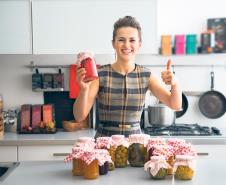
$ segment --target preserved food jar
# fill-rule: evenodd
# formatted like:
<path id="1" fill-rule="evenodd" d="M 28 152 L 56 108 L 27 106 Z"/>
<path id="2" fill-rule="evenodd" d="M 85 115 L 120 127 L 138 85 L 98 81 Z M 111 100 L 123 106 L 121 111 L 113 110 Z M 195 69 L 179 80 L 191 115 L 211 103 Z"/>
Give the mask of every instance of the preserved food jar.
<path id="1" fill-rule="evenodd" d="M 193 178 L 195 169 L 195 163 L 194 156 L 182 155 L 177 155 L 175 159 L 174 170 L 175 168 L 175 176 L 177 179 L 186 180 L 191 180 Z"/>
<path id="2" fill-rule="evenodd" d="M 124 135 L 113 135 L 112 138 L 115 142 L 116 143 L 115 158 L 115 167 L 117 168 L 126 167 L 127 165 L 128 152 L 128 148 L 129 144 L 127 139 L 126 139 Z"/>
<path id="3" fill-rule="evenodd" d="M 90 163 L 86 163 L 85 161 L 84 166 L 84 178 L 89 179 L 94 179 L 98 178 L 99 174 L 99 168 L 98 161 L 99 160 L 95 159 Z"/>
<path id="4" fill-rule="evenodd" d="M 74 158 L 73 161 L 73 167 L 72 172 L 74 176 L 83 176 L 84 174 L 84 161 L 82 159 L 78 159 Z"/>
<path id="5" fill-rule="evenodd" d="M 131 134 L 133 135 L 129 135 L 129 144 L 128 160 L 131 166 L 136 167 L 143 167 L 145 162 L 147 161 L 147 150 L 146 146 L 149 138 L 150 138 L 150 136 L 145 134 Z"/>
<path id="6" fill-rule="evenodd" d="M 111 158 L 112 162 L 109 162 L 109 171 L 110 171 L 114 170 L 115 166 L 114 167 L 115 157 L 115 143 L 111 137 L 98 137 L 96 140 L 96 148 L 101 149 L 106 149 L 108 152 Z"/>
<path id="7" fill-rule="evenodd" d="M 99 174 L 102 175 L 106 175 L 108 173 L 109 169 L 109 163 L 107 160 L 103 165 L 99 166 Z"/>
<path id="8" fill-rule="evenodd" d="M 166 161 L 164 156 L 152 156 L 150 162 L 149 160 L 146 164 L 145 162 L 144 168 L 147 172 L 148 171 L 152 179 L 164 179 L 166 177 L 167 173 L 167 169 L 169 168 L 169 164 Z"/>

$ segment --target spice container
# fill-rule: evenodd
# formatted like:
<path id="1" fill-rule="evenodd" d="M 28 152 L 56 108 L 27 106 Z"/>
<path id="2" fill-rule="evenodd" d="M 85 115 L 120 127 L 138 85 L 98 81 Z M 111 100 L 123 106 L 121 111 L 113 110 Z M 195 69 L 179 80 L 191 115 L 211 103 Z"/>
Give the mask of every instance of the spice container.
<path id="1" fill-rule="evenodd" d="M 111 157 L 112 162 L 111 162 L 107 165 L 109 165 L 109 171 L 110 171 L 114 170 L 115 166 L 114 167 L 115 157 L 115 143 L 111 137 L 98 137 L 96 140 L 96 148 L 101 149 L 106 149 Z"/>
<path id="2" fill-rule="evenodd" d="M 184 180 L 191 180 L 193 178 L 195 169 L 195 165 L 194 156 L 182 155 L 177 155 L 175 159 L 174 170 L 175 168 L 175 176 L 177 179 Z"/>
<path id="3" fill-rule="evenodd" d="M 115 159 L 115 166 L 116 168 L 125 167 L 127 166 L 128 147 L 129 145 L 128 141 L 125 137 L 124 135 L 113 135 L 111 136 L 113 140 L 114 140 L 116 144 Z"/>
<path id="4" fill-rule="evenodd" d="M 167 173 L 167 169 L 169 168 L 169 164 L 168 164 L 163 156 L 155 156 L 151 157 L 151 160 L 146 163 L 145 162 L 144 169 L 144 170 L 149 172 L 152 179 L 164 179 L 166 177 Z"/>
<path id="5" fill-rule="evenodd" d="M 144 166 L 144 164 L 147 160 L 147 147 L 146 149 L 147 142 L 150 137 L 149 135 L 143 134 L 131 134 L 133 135 L 129 135 L 129 147 L 128 160 L 131 166 L 136 167 L 140 167 Z"/>

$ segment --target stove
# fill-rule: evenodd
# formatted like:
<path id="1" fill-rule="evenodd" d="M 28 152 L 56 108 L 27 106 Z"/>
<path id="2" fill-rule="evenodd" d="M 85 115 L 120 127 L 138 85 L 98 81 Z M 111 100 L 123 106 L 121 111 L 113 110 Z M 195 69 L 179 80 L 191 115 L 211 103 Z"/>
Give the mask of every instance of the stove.
<path id="1" fill-rule="evenodd" d="M 222 135 L 219 129 L 215 127 L 199 126 L 201 125 L 195 124 L 172 124 L 174 125 L 166 126 L 153 126 L 144 128 L 144 132 L 152 136 L 192 136 L 211 136 Z"/>

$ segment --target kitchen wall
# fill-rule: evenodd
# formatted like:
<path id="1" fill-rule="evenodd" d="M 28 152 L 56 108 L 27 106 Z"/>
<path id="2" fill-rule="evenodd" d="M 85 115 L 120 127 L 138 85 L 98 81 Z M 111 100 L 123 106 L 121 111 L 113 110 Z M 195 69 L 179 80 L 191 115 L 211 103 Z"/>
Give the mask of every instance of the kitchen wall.
<path id="1" fill-rule="evenodd" d="M 26 67 L 32 60 L 37 65 L 49 65 L 54 64 L 65 65 L 74 63 L 76 56 L 68 54 L 62 55 L 55 54 L 51 55 L 0 55 L 0 93 L 3 94 L 5 109 L 12 108 L 18 108 L 21 104 L 30 103 L 34 104 L 39 103 L 43 103 L 43 94 L 40 92 L 32 92 L 31 87 L 31 77 L 32 71 Z M 201 0 L 197 1 L 193 0 L 188 1 L 170 0 L 172 1 L 162 0 L 158 0 L 157 13 L 157 25 L 158 41 L 162 33 L 163 34 L 180 34 L 194 33 L 198 34 L 205 30 L 207 18 L 220 17 L 226 17 L 226 14 L 223 8 L 226 6 L 226 2 L 219 0 L 212 1 L 208 0 Z M 204 92 L 210 90 L 210 71 L 214 69 L 215 75 L 215 89 L 226 95 L 226 85 L 224 82 L 226 78 L 226 68 L 221 65 L 226 66 L 226 54 L 205 54 L 207 55 L 175 56 L 171 56 L 175 68 L 176 75 L 181 85 L 182 91 L 187 91 Z M 188 96 L 189 108 L 185 115 L 175 121 L 178 123 L 194 123 L 196 122 L 203 125 L 222 127 L 226 127 L 226 114 L 218 119 L 207 119 L 199 112 L 198 104 L 199 96 Z M 160 73 L 163 69 L 169 57 L 147 54 L 139 55 L 136 62 L 145 65 L 152 65 L 150 67 L 154 74 L 160 78 Z M 97 63 L 102 64 L 114 62 L 114 54 L 99 54 L 95 56 Z M 66 91 L 68 88 L 69 69 L 67 68 L 62 70 L 65 74 Z M 155 100 L 148 92 L 146 103 L 146 105 L 153 104 Z M 40 72 L 57 72 L 57 69 L 41 69 Z"/>

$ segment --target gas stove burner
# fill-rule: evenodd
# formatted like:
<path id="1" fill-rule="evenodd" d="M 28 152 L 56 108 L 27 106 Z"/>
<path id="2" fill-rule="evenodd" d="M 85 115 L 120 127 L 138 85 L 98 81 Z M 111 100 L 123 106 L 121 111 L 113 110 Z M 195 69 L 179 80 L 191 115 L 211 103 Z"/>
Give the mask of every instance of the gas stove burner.
<path id="1" fill-rule="evenodd" d="M 174 125 L 166 126 L 156 126 L 148 127 L 144 129 L 146 134 L 152 135 L 155 136 L 163 135 L 170 136 L 208 136 L 217 135 L 221 135 L 220 130 L 215 127 L 199 126 L 201 125 L 195 124 L 172 124 Z"/>

